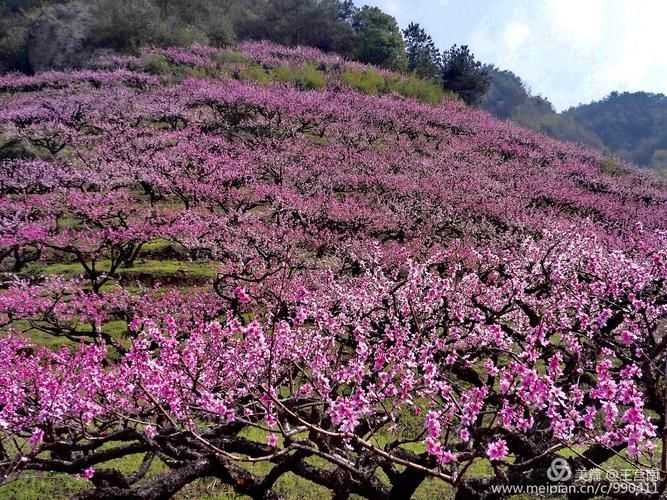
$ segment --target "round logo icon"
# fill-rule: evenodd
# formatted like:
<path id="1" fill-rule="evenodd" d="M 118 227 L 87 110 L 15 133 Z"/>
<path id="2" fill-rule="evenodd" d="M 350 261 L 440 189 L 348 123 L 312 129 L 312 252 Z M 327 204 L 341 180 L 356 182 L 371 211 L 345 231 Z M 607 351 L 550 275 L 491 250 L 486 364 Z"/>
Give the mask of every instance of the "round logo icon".
<path id="1" fill-rule="evenodd" d="M 572 478 L 572 471 L 567 461 L 563 458 L 558 457 L 553 460 L 550 465 L 547 471 L 547 478 L 553 482 L 560 482 L 567 481 Z"/>

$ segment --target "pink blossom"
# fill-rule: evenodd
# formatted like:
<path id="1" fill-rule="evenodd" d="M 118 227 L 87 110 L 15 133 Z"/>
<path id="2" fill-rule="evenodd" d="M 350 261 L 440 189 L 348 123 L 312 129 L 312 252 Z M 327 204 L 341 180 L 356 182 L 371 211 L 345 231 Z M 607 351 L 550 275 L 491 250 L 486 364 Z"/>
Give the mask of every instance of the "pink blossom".
<path id="1" fill-rule="evenodd" d="M 29 445 L 33 447 L 37 446 L 43 441 L 44 437 L 44 431 L 40 428 L 36 428 L 33 432 L 31 436 L 28 441 Z"/>
<path id="2" fill-rule="evenodd" d="M 606 156 L 576 144 L 562 143 L 447 99 L 434 106 L 397 95 L 372 95 L 354 91 L 342 75 L 372 70 L 394 88 L 404 77 L 305 47 L 283 47 L 267 42 L 248 42 L 231 49 L 200 46 L 144 49 L 136 56 L 108 56 L 92 70 L 1 76 L 0 134 L 4 141 L 39 152 L 38 158 L 16 158 L 0 161 L 0 443 L 13 475 L 48 467 L 32 455 L 47 449 L 92 455 L 111 448 L 117 454 L 153 453 L 189 466 L 199 457 L 218 459 L 217 448 L 258 458 L 277 445 L 278 429 L 289 431 L 293 442 L 324 453 L 298 473 L 322 466 L 337 477 L 342 463 L 394 467 L 386 452 L 414 462 L 414 470 L 457 462 L 457 480 L 469 483 L 479 438 L 488 458 L 503 461 L 513 440 L 540 433 L 525 457 L 527 475 L 556 453 L 550 446 L 625 448 L 627 456 L 649 459 L 664 410 L 653 395 L 664 383 L 662 352 L 656 347 L 667 312 L 667 192 L 663 180 L 620 161 L 610 174 Z M 246 64 L 268 75 L 314 68 L 326 78 L 323 90 L 305 90 L 293 82 L 263 86 L 246 79 Z M 353 488 L 381 497 L 392 489 L 372 476 L 355 476 Z M 174 70 L 167 79 L 142 72 L 156 56 Z M 429 457 L 403 453 L 392 445 L 416 438 Z M 34 344 L 35 333 L 54 336 L 48 348 Z M 382 453 L 373 436 L 385 433 L 388 445 Z M 133 491 L 154 479 L 150 476 L 130 485 Z M 270 428 L 266 439 L 255 430 L 264 423 Z M 110 496 L 103 485 L 91 495 Z"/>
<path id="3" fill-rule="evenodd" d="M 157 434 L 157 432 L 155 428 L 151 425 L 147 425 L 144 430 L 144 434 L 150 439 L 154 439 Z"/>
<path id="4" fill-rule="evenodd" d="M 236 295 L 238 299 L 241 303 L 247 303 L 251 300 L 247 293 L 245 289 L 246 288 L 238 287 L 236 290 Z"/>
<path id="5" fill-rule="evenodd" d="M 501 460 L 508 454 L 508 450 L 506 442 L 504 439 L 499 439 L 490 443 L 487 448 L 487 455 L 490 460 Z"/>

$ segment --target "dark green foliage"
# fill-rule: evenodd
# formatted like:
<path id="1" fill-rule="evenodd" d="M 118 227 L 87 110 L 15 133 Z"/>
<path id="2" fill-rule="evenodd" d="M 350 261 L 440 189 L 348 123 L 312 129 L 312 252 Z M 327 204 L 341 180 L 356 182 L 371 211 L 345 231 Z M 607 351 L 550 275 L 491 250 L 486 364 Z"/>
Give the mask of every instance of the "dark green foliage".
<path id="1" fill-rule="evenodd" d="M 507 70 L 502 70 L 492 65 L 487 65 L 485 68 L 491 79 L 490 87 L 486 95 L 480 104 L 481 108 L 502 119 L 513 119 L 517 108 L 522 105 L 527 101 L 534 98 L 530 95 L 521 79 L 511 71 Z"/>
<path id="2" fill-rule="evenodd" d="M 594 147 L 600 150 L 604 151 L 608 150 L 603 142 L 593 133 L 583 127 L 570 117 L 555 113 L 554 111 L 538 115 L 522 115 L 522 111 L 520 107 L 515 121 L 520 124 L 559 139 L 583 144 Z"/>
<path id="3" fill-rule="evenodd" d="M 78 3 L 76 8 L 89 7 L 95 14 L 94 28 L 91 36 L 80 49 L 80 57 L 72 57 L 71 66 L 76 67 L 98 49 L 133 52 L 146 45 L 168 46 L 185 46 L 196 42 L 220 46 L 229 45 L 238 40 L 263 39 L 290 46 L 306 45 L 396 70 L 404 70 L 406 63 L 402 36 L 394 18 L 375 8 L 366 7 L 358 10 L 351 0 L 90 0 Z M 28 72 L 32 69 L 27 48 L 32 29 L 36 29 L 34 21 L 58 4 L 66 11 L 75 8 L 73 3 L 62 0 L 0 0 L 0 71 L 19 70 Z M 80 32 L 77 26 L 72 25 L 68 28 L 74 33 Z M 40 61 L 38 70 L 44 69 L 45 61 Z M 60 18 L 74 18 L 60 12 Z M 37 36 L 49 36 L 43 32 Z"/>
<path id="4" fill-rule="evenodd" d="M 599 101 L 569 109 L 565 114 L 573 119 L 584 128 L 600 137 L 609 150 L 619 156 L 642 165 L 660 166 L 662 161 L 660 150 L 667 149 L 667 96 L 643 92 L 625 93 L 612 92 L 609 96 Z"/>
<path id="5" fill-rule="evenodd" d="M 234 22 L 245 15 L 245 11 L 251 0 L 145 0 L 91 0 L 77 3 L 89 7 L 95 14 L 92 35 L 80 49 L 82 55 L 89 54 L 98 49 L 114 50 L 122 52 L 136 52 L 140 47 L 148 45 L 169 46 L 185 46 L 196 42 L 222 46 L 235 42 Z M 28 72 L 36 69 L 44 69 L 41 60 L 38 68 L 28 59 L 29 39 L 49 35 L 35 30 L 43 30 L 45 23 L 36 23 L 35 20 L 52 18 L 51 12 L 56 5 L 61 4 L 61 11 L 81 9 L 75 2 L 52 0 L 4 0 L 0 5 L 0 70 L 19 70 Z M 81 64 L 80 57 L 73 57 L 70 66 L 76 67 Z M 70 30 L 74 33 L 81 31 L 76 25 L 69 25 Z M 76 20 L 69 22 L 76 24 Z"/>
<path id="6" fill-rule="evenodd" d="M 428 35 L 420 25 L 415 23 L 410 23 L 407 29 L 403 30 L 408 64 L 407 67 L 408 72 L 414 73 L 421 78 L 432 80 L 437 80 L 439 77 L 439 72 L 440 52 L 436 47 L 430 35 Z"/>
<path id="7" fill-rule="evenodd" d="M 354 4 L 353 0 L 342 0 L 338 2 L 338 14 L 339 18 L 351 25 L 355 16 L 359 9 Z"/>
<path id="8" fill-rule="evenodd" d="M 572 118 L 556 113 L 551 103 L 543 97 L 531 95 L 524 83 L 517 75 L 510 71 L 497 68 L 489 64 L 485 69 L 491 78 L 491 82 L 488 92 L 481 102 L 480 107 L 499 118 L 511 120 L 522 125 L 564 140 L 586 144 L 604 150 L 605 146 L 596 135 L 578 124 Z"/>
<path id="9" fill-rule="evenodd" d="M 357 42 L 356 57 L 359 61 L 398 71 L 405 71 L 407 64 L 404 42 L 395 18 L 383 12 L 376 7 L 365 6 L 354 14 L 352 26 L 356 32 Z"/>
<path id="10" fill-rule="evenodd" d="M 474 54 L 471 53 L 466 45 L 459 46 L 455 45 L 443 54 L 442 61 L 441 75 L 444 88 L 453 92 L 460 96 L 466 104 L 477 105 L 485 95 L 490 85 L 491 79 L 484 66 L 474 58 Z"/>
<path id="11" fill-rule="evenodd" d="M 30 67 L 27 52 L 27 41 L 29 30 L 29 20 L 18 12 L 11 10 L 9 6 L 0 5 L 0 72 L 9 71 L 29 71 Z"/>
<path id="12" fill-rule="evenodd" d="M 168 24 L 178 28 L 178 26 L 188 26 L 204 35 L 208 43 L 218 46 L 227 45 L 235 41 L 234 20 L 243 12 L 234 6 L 235 2 L 224 0 L 190 0 L 186 2 L 182 0 L 156 0 L 156 4 L 160 7 L 162 17 L 168 20 Z"/>
<path id="13" fill-rule="evenodd" d="M 205 33 L 198 27 L 183 22 L 179 16 L 171 16 L 155 2 L 151 0 L 96 0 L 99 11 L 94 37 L 91 42 L 94 46 L 99 47 L 111 48 L 124 51 L 135 51 L 143 45 L 188 45 L 195 42 L 207 43 L 208 39 Z"/>
<path id="14" fill-rule="evenodd" d="M 336 0 L 252 0 L 237 3 L 246 3 L 246 15 L 238 18 L 236 24 L 236 30 L 240 39 L 265 39 L 288 46 L 299 45 L 313 46 L 325 51 L 331 51 L 349 55 L 354 43 L 354 31 L 345 18 L 351 7 Z"/>
<path id="15" fill-rule="evenodd" d="M 160 28 L 160 15 L 158 7 L 148 0 L 97 0 L 96 4 L 100 10 L 94 37 L 92 41 L 93 45 L 125 50 L 137 49 L 142 42 L 154 43 L 158 42 L 158 32 Z"/>
<path id="16" fill-rule="evenodd" d="M 100 16 L 97 7 L 94 3 L 77 0 L 64 4 L 58 4 L 49 6 L 43 9 L 38 17 L 31 23 L 27 43 L 27 52 L 31 70 L 38 72 L 50 69 L 63 70 L 81 67 L 89 60 L 96 45 L 90 44 L 98 27 Z"/>

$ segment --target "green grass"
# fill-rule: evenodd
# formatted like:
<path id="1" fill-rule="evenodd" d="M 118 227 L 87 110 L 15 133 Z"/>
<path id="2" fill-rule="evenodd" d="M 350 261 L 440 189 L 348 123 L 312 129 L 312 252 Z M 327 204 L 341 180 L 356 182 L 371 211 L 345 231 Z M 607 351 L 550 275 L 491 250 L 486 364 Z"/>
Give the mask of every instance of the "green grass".
<path id="1" fill-rule="evenodd" d="M 56 350 L 64 346 L 75 347 L 77 344 L 64 337 L 53 336 L 47 333 L 35 330 L 31 330 L 27 335 L 31 342 L 38 346 L 45 347 L 52 350 Z M 12 325 L 16 331 L 19 332 L 24 331 L 19 323 L 23 321 L 17 321 Z M 0 337 L 4 334 L 0 332 Z"/>
<path id="2" fill-rule="evenodd" d="M 67 498 L 80 491 L 90 487 L 90 483 L 66 474 L 52 473 L 37 473 L 31 472 L 21 476 L 18 480 L 0 488 L 0 498 L 6 498 L 26 500 L 49 498 L 56 500 Z M 330 492 L 323 487 L 289 473 L 282 476 L 275 485 L 274 490 L 277 494 L 289 499 L 300 499 L 313 500 L 330 497 Z M 180 499 L 219 499 L 248 498 L 234 492 L 230 487 L 213 478 L 201 478 L 188 485 L 174 497 Z M 455 492 L 451 486 L 435 478 L 428 478 L 418 488 L 412 498 L 422 500 L 437 498 L 451 498 Z M 143 457 L 142 453 L 107 462 L 97 468 L 115 468 L 126 474 L 135 471 Z M 466 472 L 467 477 L 493 477 L 492 468 L 488 460 L 479 457 Z M 268 473 L 274 465 L 267 462 L 251 463 L 242 462 L 238 464 L 260 477 Z M 259 442 L 265 442 L 266 432 L 253 428 L 247 428 L 240 435 Z M 615 457 L 605 462 L 604 467 L 618 470 L 631 468 L 621 457 Z M 167 470 L 166 466 L 158 459 L 155 459 L 146 478 Z M 317 467 L 329 468 L 333 467 L 320 457 L 310 457 L 307 461 Z M 404 447 L 414 452 L 423 452 L 423 443 L 412 443 Z M 378 444 L 383 445 L 389 441 L 389 435 L 382 433 L 378 437 Z M 558 454 L 564 457 L 576 456 L 575 451 L 563 450 Z M 379 471 L 377 475 L 382 482 L 389 484 L 384 472 Z M 282 444 L 281 437 L 278 445 Z"/>
<path id="3" fill-rule="evenodd" d="M 272 81 L 269 73 L 261 66 L 257 64 L 250 64 L 242 68 L 238 73 L 239 77 L 243 80 L 250 80 L 255 82 L 261 85 L 269 85 Z"/>
<path id="4" fill-rule="evenodd" d="M 394 91 L 405 97 L 409 97 L 425 103 L 434 104 L 438 104 L 446 97 L 452 99 L 454 94 L 449 95 L 443 90 L 441 86 L 419 78 L 413 75 L 404 79 L 395 78 L 387 80 L 386 85 L 386 91 Z"/>
<path id="5" fill-rule="evenodd" d="M 290 83 L 301 89 L 309 90 L 314 89 L 323 89 L 326 85 L 326 80 L 322 72 L 318 71 L 313 64 L 307 64 L 301 67 L 280 66 L 271 71 L 270 75 L 273 81 L 284 82 Z"/>
<path id="6" fill-rule="evenodd" d="M 169 83 L 179 82 L 188 77 L 203 79 L 208 78 L 215 78 L 220 76 L 220 70 L 217 68 L 211 68 L 195 67 L 190 65 L 177 63 L 170 60 L 162 54 L 155 54 L 142 61 L 138 69 L 159 76 L 164 80 Z"/>
<path id="7" fill-rule="evenodd" d="M 355 71 L 357 70 L 345 69 L 341 75 L 341 80 L 354 89 L 360 92 L 370 94 L 379 94 L 385 83 L 384 79 L 381 74 L 373 70 Z"/>
<path id="8" fill-rule="evenodd" d="M 142 62 L 142 70 L 152 74 L 158 75 L 162 75 L 168 72 L 170 67 L 170 64 L 166 57 L 160 54 L 154 54 Z"/>
<path id="9" fill-rule="evenodd" d="M 139 260 L 132 268 L 121 268 L 117 271 L 121 274 L 142 273 L 148 273 L 158 276 L 179 273 L 184 273 L 187 275 L 199 277 L 215 277 L 217 272 L 217 264 L 210 262 L 195 262 L 172 260 Z"/>
<path id="10" fill-rule="evenodd" d="M 283 65 L 272 69 L 268 69 L 258 64 L 249 64 L 237 71 L 238 77 L 243 80 L 249 80 L 257 83 L 261 85 L 268 85 L 275 82 L 282 83 L 288 83 L 302 90 L 322 89 L 326 87 L 326 79 L 324 74 L 311 64 L 306 64 L 302 66 L 291 66 Z"/>
<path id="11" fill-rule="evenodd" d="M 600 164 L 600 168 L 601 172 L 614 176 L 626 176 L 630 174 L 628 170 L 622 167 L 616 162 L 610 158 L 605 158 Z"/>
<path id="12" fill-rule="evenodd" d="M 143 252 L 156 252 L 163 251 L 171 246 L 173 244 L 169 241 L 164 239 L 159 238 L 143 244 L 142 249 Z"/>
<path id="13" fill-rule="evenodd" d="M 15 320 L 10 325 L 13 331 L 20 334 L 25 333 L 34 344 L 51 349 L 56 349 L 64 346 L 75 347 L 79 344 L 65 337 L 55 336 L 32 327 L 30 323 L 26 320 Z M 119 320 L 112 320 L 102 325 L 102 331 L 115 339 L 121 340 L 126 338 L 127 334 L 127 325 L 125 321 Z M 80 331 L 92 331 L 89 324 L 83 324 L 76 327 Z M 9 331 L 9 326 L 0 330 L 0 337 L 4 335 Z M 40 327 L 39 322 L 35 326 Z"/>
<path id="14" fill-rule="evenodd" d="M 30 471 L 23 474 L 16 480 L 4 486 L 0 486 L 0 498 L 28 500 L 37 500 L 45 498 L 56 499 L 65 499 L 83 490 L 91 488 L 92 484 L 88 481 L 68 474 L 47 472 L 43 473 Z M 115 468 L 125 474 L 130 474 L 138 468 L 143 459 L 143 454 L 137 454 L 108 461 L 97 468 Z M 151 465 L 146 477 L 151 477 L 168 469 L 157 457 Z M 108 447 L 121 443 L 110 443 Z"/>
<path id="15" fill-rule="evenodd" d="M 226 51 L 221 51 L 216 54 L 216 61 L 219 65 L 234 64 L 243 64 L 248 62 L 248 59 L 240 52 L 233 50 L 224 50 Z"/>
<path id="16" fill-rule="evenodd" d="M 417 77 L 413 75 L 406 78 L 401 77 L 397 75 L 385 78 L 377 71 L 370 69 L 361 71 L 357 70 L 347 69 L 341 73 L 341 80 L 354 89 L 360 92 L 374 95 L 395 92 L 405 97 L 412 98 L 424 103 L 433 104 L 438 104 L 444 99 L 454 100 L 458 99 L 456 95 L 448 91 L 443 90 L 440 85 Z"/>
<path id="17" fill-rule="evenodd" d="M 120 275 L 147 274 L 156 277 L 163 277 L 179 273 L 187 277 L 211 278 L 215 277 L 217 270 L 217 264 L 210 262 L 196 262 L 173 260 L 138 259 L 132 267 L 119 267 L 116 272 Z M 55 263 L 44 265 L 34 265 L 27 268 L 25 272 L 32 274 L 40 272 L 46 274 L 52 274 L 70 277 L 84 274 L 84 268 L 77 261 L 69 263 Z M 100 272 L 105 272 L 110 269 L 111 262 L 107 260 L 101 260 L 96 262 L 96 269 Z"/>
<path id="18" fill-rule="evenodd" d="M 29 472 L 19 477 L 18 479 L 0 487 L 0 498 L 16 500 L 32 500 L 51 499 L 56 500 L 69 498 L 83 490 L 87 489 L 91 487 L 91 483 L 85 480 L 78 480 L 73 477 L 64 474 L 54 473 L 41 473 Z"/>

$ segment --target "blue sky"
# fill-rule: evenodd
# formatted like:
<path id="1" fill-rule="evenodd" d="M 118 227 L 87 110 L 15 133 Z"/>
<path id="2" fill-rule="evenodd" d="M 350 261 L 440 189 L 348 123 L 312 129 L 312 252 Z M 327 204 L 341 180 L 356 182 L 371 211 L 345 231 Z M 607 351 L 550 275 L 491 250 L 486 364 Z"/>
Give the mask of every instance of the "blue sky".
<path id="1" fill-rule="evenodd" d="M 558 110 L 599 99 L 614 90 L 625 91 L 642 90 L 667 94 L 667 0 L 365 0 L 354 0 L 357 5 L 374 5 L 395 16 L 401 28 L 405 28 L 410 21 L 418 22 L 433 37 L 439 48 L 449 48 L 453 43 L 468 44 L 478 59 L 515 72 L 527 83 L 532 92 L 548 98 Z"/>

